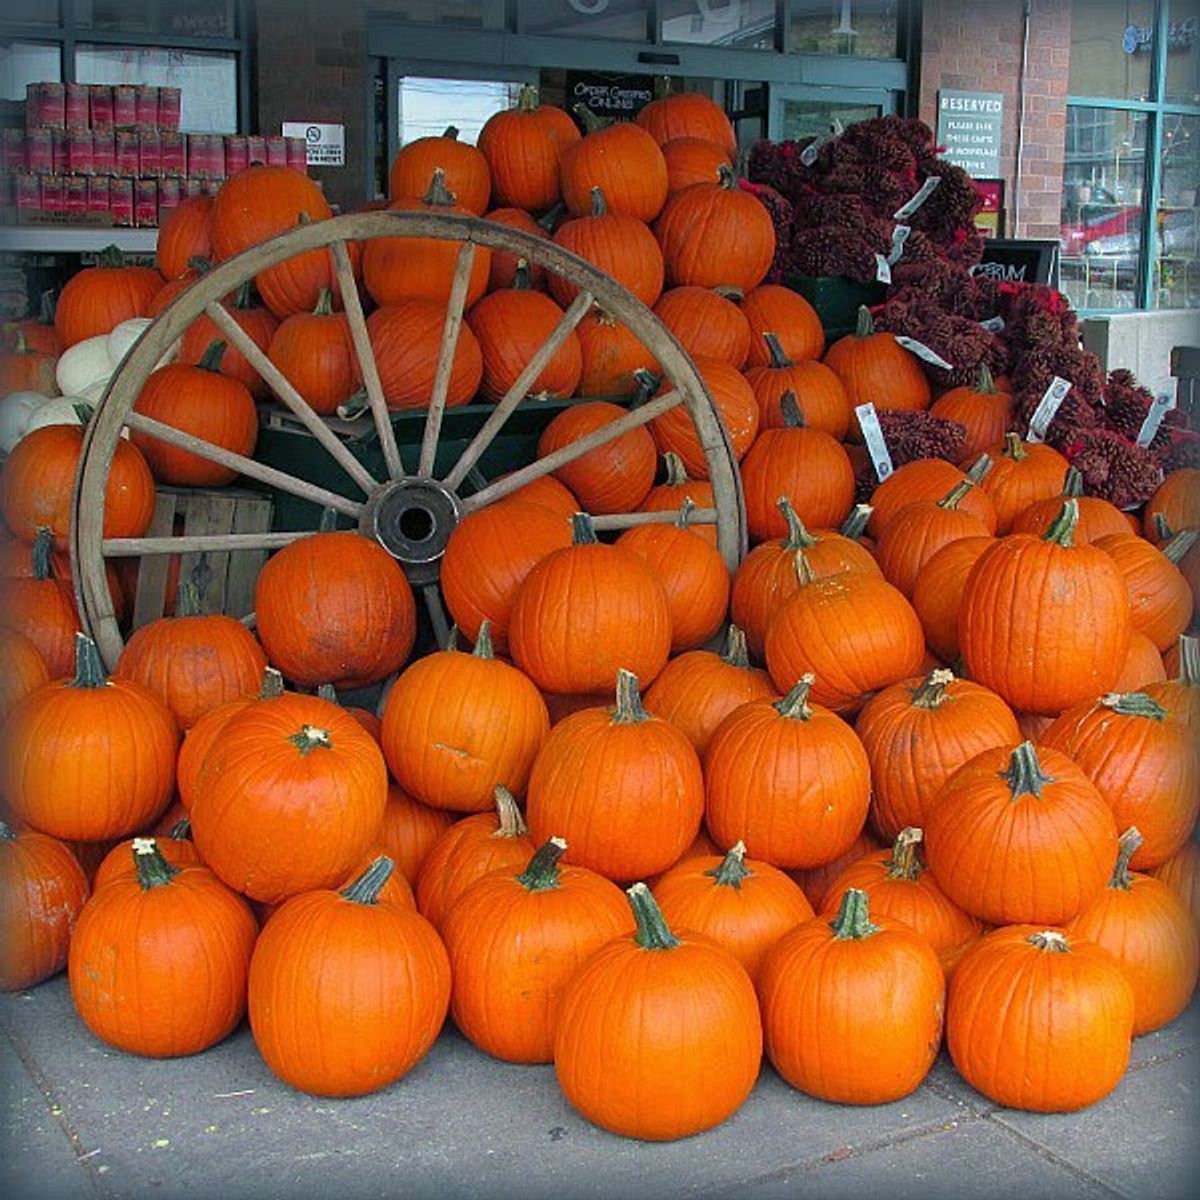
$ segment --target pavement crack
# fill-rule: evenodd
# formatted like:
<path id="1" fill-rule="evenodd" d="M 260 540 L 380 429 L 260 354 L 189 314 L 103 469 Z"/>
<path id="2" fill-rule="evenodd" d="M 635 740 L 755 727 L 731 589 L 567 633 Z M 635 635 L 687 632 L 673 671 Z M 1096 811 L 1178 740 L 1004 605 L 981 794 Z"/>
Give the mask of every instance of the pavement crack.
<path id="1" fill-rule="evenodd" d="M 1109 1196 L 1122 1200 L 1135 1200 L 1131 1195 L 1116 1188 L 1080 1166 L 1070 1159 L 1057 1153 L 1043 1143 L 1010 1124 L 1005 1118 L 1004 1110 L 996 1110 L 984 1116 L 987 1120 L 1040 1157 L 1072 1175 L 1081 1181 Z"/>

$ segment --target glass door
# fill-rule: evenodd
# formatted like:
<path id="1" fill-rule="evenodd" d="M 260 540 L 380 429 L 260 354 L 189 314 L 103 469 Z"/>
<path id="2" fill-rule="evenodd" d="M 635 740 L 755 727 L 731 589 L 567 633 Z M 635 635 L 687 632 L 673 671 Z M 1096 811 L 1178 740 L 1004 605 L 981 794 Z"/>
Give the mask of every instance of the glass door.
<path id="1" fill-rule="evenodd" d="M 882 89 L 836 88 L 802 85 L 779 84 L 771 87 L 769 135 L 773 140 L 792 140 L 827 134 L 835 119 L 844 127 L 859 121 L 870 119 L 898 111 L 899 93 Z"/>

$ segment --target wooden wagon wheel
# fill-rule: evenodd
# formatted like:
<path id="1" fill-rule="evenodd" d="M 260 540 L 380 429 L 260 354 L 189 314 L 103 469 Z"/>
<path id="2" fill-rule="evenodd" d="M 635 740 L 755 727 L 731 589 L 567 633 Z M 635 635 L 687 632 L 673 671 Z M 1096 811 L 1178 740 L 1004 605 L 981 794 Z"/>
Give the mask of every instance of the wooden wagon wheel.
<path id="1" fill-rule="evenodd" d="M 112 378 L 88 428 L 74 490 L 70 550 L 76 597 L 81 618 L 111 669 L 124 646 L 105 579 L 105 560 L 110 557 L 277 549 L 311 531 L 104 539 L 105 483 L 122 428 L 151 435 L 247 477 L 349 517 L 398 559 L 415 589 L 422 592 L 436 631 L 447 627 L 436 580 L 443 550 L 455 525 L 463 517 L 683 403 L 706 456 L 716 507 L 695 512 L 693 522 L 716 524 L 719 550 L 732 568 L 746 549 L 746 526 L 740 481 L 728 436 L 698 371 L 680 345 L 649 309 L 612 278 L 550 241 L 474 217 L 387 210 L 341 216 L 295 228 L 215 266 L 167 307 L 131 349 Z M 282 261 L 321 247 L 330 249 L 387 474 L 377 480 L 305 401 L 236 322 L 222 302 L 242 284 Z M 185 328 L 205 313 L 350 478 L 359 495 L 342 495 L 132 412 L 142 385 Z M 459 493 L 481 457 L 564 340 L 595 303 L 627 326 L 656 358 L 669 385 L 660 394 L 602 428 L 470 494 Z M 561 276 L 580 290 L 563 317 L 442 479 L 432 475 L 472 264 L 477 245 L 507 252 Z M 379 237 L 430 238 L 460 242 L 433 385 L 417 462 L 403 463 L 382 389 L 346 245 Z M 675 518 L 673 513 L 638 513 L 597 516 L 596 528 L 610 530 Z M 414 510 L 420 511 L 421 537 L 410 537 Z"/>

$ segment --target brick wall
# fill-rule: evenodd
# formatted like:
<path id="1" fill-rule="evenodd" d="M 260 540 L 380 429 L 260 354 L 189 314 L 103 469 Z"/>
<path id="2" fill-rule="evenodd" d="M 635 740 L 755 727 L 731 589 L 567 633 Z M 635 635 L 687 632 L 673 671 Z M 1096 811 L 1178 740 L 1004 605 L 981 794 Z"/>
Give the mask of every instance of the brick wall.
<path id="1" fill-rule="evenodd" d="M 1012 228 L 1012 203 L 1016 172 L 1016 152 L 1019 111 L 1017 88 L 1021 62 L 1022 0 L 924 0 L 922 11 L 922 44 L 920 68 L 920 117 L 936 129 L 938 88 L 949 88 L 1003 93 L 1005 104 L 1000 166 L 1007 190 L 1009 236 L 1057 238 L 1059 230 L 1070 40 L 1071 5 L 1064 0 L 1032 0 L 1027 68 L 1025 78 L 1025 114 L 1018 228 Z"/>

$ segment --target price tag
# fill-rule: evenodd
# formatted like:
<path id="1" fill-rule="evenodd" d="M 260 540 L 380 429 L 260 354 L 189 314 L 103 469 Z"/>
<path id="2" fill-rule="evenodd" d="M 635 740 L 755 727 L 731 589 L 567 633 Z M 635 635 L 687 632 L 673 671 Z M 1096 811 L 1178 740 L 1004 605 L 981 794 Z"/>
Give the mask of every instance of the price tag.
<path id="1" fill-rule="evenodd" d="M 877 479 L 881 482 L 890 476 L 894 469 L 875 407 L 873 403 L 866 403 L 856 407 L 855 411 L 867 450 L 871 458 Z"/>
<path id="2" fill-rule="evenodd" d="M 901 258 L 906 241 L 911 231 L 911 226 L 904 224 L 897 224 L 893 230 L 891 250 L 887 260 L 889 264 L 894 264 Z"/>
<path id="3" fill-rule="evenodd" d="M 839 136 L 844 132 L 844 128 L 839 120 L 835 118 L 831 125 L 829 133 L 816 137 L 801 151 L 800 158 L 801 164 L 810 168 L 816 161 L 820 149 L 828 142 Z"/>
<path id="4" fill-rule="evenodd" d="M 1136 443 L 1139 447 L 1146 448 L 1151 444 L 1167 412 L 1173 410 L 1176 405 L 1176 397 L 1168 394 L 1161 394 L 1155 398 L 1149 409 L 1136 439 Z"/>
<path id="5" fill-rule="evenodd" d="M 947 371 L 953 371 L 955 367 L 930 348 L 920 341 L 904 336 L 897 336 L 895 340 L 898 344 L 924 361 Z"/>
<path id="6" fill-rule="evenodd" d="M 1006 323 L 1002 316 L 998 315 L 980 322 L 981 327 L 989 332 L 995 333 L 999 333 L 1003 331 Z"/>
<path id="7" fill-rule="evenodd" d="M 942 181 L 938 175 L 927 178 L 915 195 L 900 208 L 893 213 L 893 220 L 902 221 L 912 216 L 938 187 Z"/>
<path id="8" fill-rule="evenodd" d="M 1026 440 L 1033 443 L 1044 442 L 1045 433 L 1063 401 L 1073 386 L 1070 381 L 1056 375 L 1043 395 L 1030 419 L 1029 428 Z"/>
<path id="9" fill-rule="evenodd" d="M 887 284 L 892 283 L 892 278 L 889 260 L 879 252 L 874 255 L 876 263 L 876 281 Z"/>

